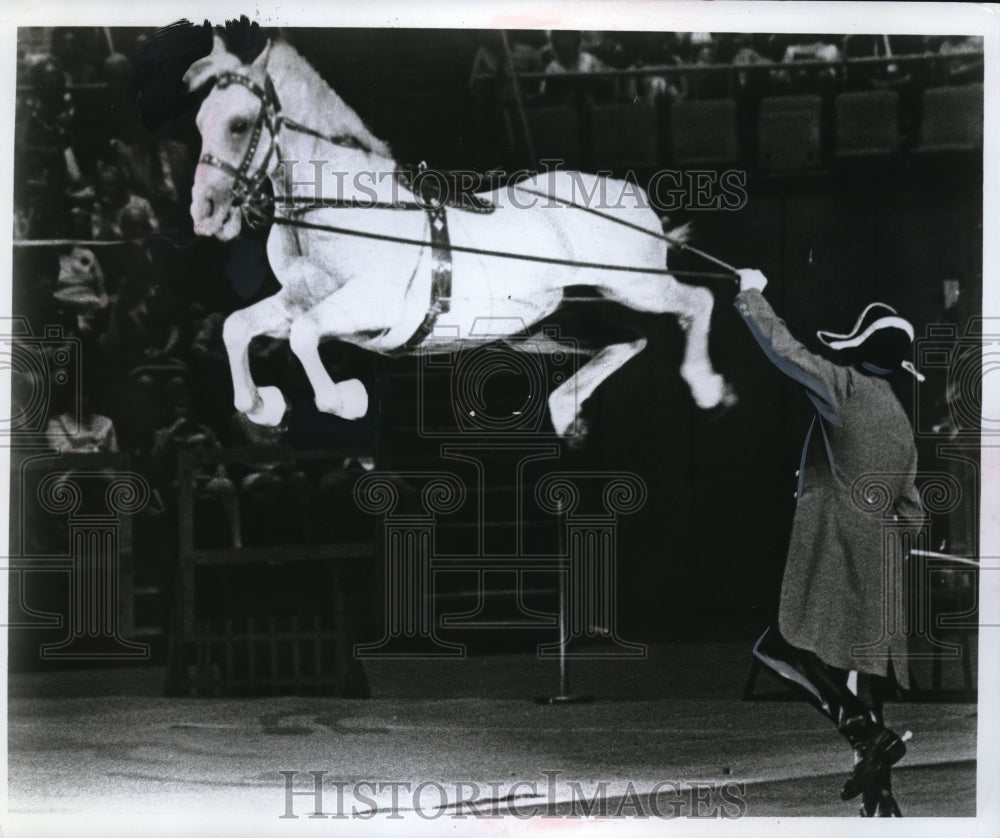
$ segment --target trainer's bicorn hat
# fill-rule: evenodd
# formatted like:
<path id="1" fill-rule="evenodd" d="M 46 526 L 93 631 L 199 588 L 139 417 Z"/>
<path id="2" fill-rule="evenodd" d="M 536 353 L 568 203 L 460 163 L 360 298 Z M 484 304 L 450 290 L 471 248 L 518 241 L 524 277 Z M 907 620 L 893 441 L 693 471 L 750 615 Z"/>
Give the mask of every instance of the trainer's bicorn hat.
<path id="1" fill-rule="evenodd" d="M 848 353 L 875 372 L 887 373 L 896 368 L 904 368 L 920 381 L 925 379 L 906 358 L 914 338 L 914 329 L 911 323 L 899 315 L 895 309 L 884 303 L 876 302 L 868 305 L 859 316 L 850 333 L 842 334 L 821 330 L 816 333 L 818 338 L 827 348 Z"/>

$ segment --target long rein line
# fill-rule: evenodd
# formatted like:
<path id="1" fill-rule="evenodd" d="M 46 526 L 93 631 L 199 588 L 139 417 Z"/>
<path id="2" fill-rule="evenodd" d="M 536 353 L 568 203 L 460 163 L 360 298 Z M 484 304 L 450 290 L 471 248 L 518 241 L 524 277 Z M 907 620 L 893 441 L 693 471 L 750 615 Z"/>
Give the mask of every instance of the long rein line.
<path id="1" fill-rule="evenodd" d="M 529 254 L 521 254 L 449 243 L 445 246 L 442 242 L 441 247 L 451 251 L 476 255 L 580 268 L 681 277 L 696 279 L 721 279 L 732 281 L 731 276 L 711 272 L 683 271 L 573 260 Z M 424 240 L 308 222 L 302 220 L 275 216 L 273 223 L 279 225 L 347 235 L 387 242 L 427 247 L 430 243 Z"/>
<path id="2" fill-rule="evenodd" d="M 652 231 L 637 224 L 612 216 L 588 206 L 550 194 L 527 188 L 516 183 L 511 186 L 520 191 L 549 199 L 570 207 L 593 214 L 600 218 L 619 224 L 663 241 L 683 252 L 688 252 L 727 270 L 735 277 L 739 277 L 739 272 L 735 267 L 716 257 L 677 238 L 664 233 Z"/>

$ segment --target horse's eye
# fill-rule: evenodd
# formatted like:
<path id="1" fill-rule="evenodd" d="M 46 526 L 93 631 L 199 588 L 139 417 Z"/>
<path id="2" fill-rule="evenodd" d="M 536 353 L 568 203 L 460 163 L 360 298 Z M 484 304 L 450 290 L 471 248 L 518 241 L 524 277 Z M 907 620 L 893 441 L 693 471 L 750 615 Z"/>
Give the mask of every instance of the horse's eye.
<path id="1" fill-rule="evenodd" d="M 248 121 L 244 119 L 235 119 L 230 126 L 231 133 L 238 135 L 244 133 L 248 127 Z"/>

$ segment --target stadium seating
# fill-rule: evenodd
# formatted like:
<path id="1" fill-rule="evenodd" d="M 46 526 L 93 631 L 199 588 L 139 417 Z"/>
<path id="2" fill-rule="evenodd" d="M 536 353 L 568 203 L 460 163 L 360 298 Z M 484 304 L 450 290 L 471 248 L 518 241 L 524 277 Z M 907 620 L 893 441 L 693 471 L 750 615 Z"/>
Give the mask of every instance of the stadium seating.
<path id="1" fill-rule="evenodd" d="M 972 84 L 959 87 L 939 87 L 926 89 L 923 96 L 920 141 L 915 150 L 919 152 L 970 151 L 982 148 L 983 143 L 984 89 L 982 84 Z"/>
<path id="2" fill-rule="evenodd" d="M 593 146 L 595 150 L 595 167 L 611 169 L 616 172 L 632 169 L 652 169 L 661 163 L 658 128 L 658 110 L 654 105 L 635 103 L 597 105 L 593 107 L 591 115 Z"/>
<path id="3" fill-rule="evenodd" d="M 557 159 L 564 161 L 564 168 L 578 168 L 582 166 L 583 149 L 581 137 L 581 120 L 578 110 L 570 105 L 532 107 L 526 111 L 536 160 Z"/>
<path id="4" fill-rule="evenodd" d="M 787 171 L 817 168 L 821 163 L 821 128 L 822 98 L 818 95 L 768 97 L 761 100 L 758 124 L 759 165 L 762 169 Z"/>
<path id="5" fill-rule="evenodd" d="M 737 133 L 736 101 L 729 99 L 674 102 L 671 108 L 670 132 L 672 140 L 672 161 L 676 165 L 732 163 L 740 160 L 740 150 Z"/>
<path id="6" fill-rule="evenodd" d="M 835 102 L 835 157 L 857 157 L 890 155 L 899 151 L 900 143 L 899 110 L 899 94 L 893 90 L 872 90 L 843 93 L 837 96 Z"/>

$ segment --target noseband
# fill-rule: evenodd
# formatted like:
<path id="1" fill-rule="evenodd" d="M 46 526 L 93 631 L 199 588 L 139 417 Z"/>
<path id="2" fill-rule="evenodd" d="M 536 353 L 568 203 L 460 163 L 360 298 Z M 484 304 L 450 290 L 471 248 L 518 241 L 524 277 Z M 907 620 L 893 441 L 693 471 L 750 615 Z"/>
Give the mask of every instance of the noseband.
<path id="1" fill-rule="evenodd" d="M 262 187 L 269 174 L 269 165 L 276 152 L 280 158 L 280 150 L 277 144 L 278 133 L 284 127 L 319 138 L 339 146 L 369 152 L 370 148 L 355 137 L 347 134 L 327 135 L 305 126 L 280 114 L 280 106 L 271 77 L 267 74 L 263 87 L 244 75 L 233 72 L 219 73 L 216 82 L 217 89 L 224 89 L 234 84 L 242 85 L 260 101 L 261 105 L 247 147 L 239 164 L 235 166 L 208 152 L 202 154 L 198 162 L 213 167 L 227 173 L 232 179 L 233 206 L 241 209 L 245 219 L 253 226 L 268 218 L 267 206 L 269 198 L 262 193 Z M 269 145 L 265 156 L 253 174 L 248 174 L 259 146 L 262 132 L 266 126 L 269 136 Z"/>

